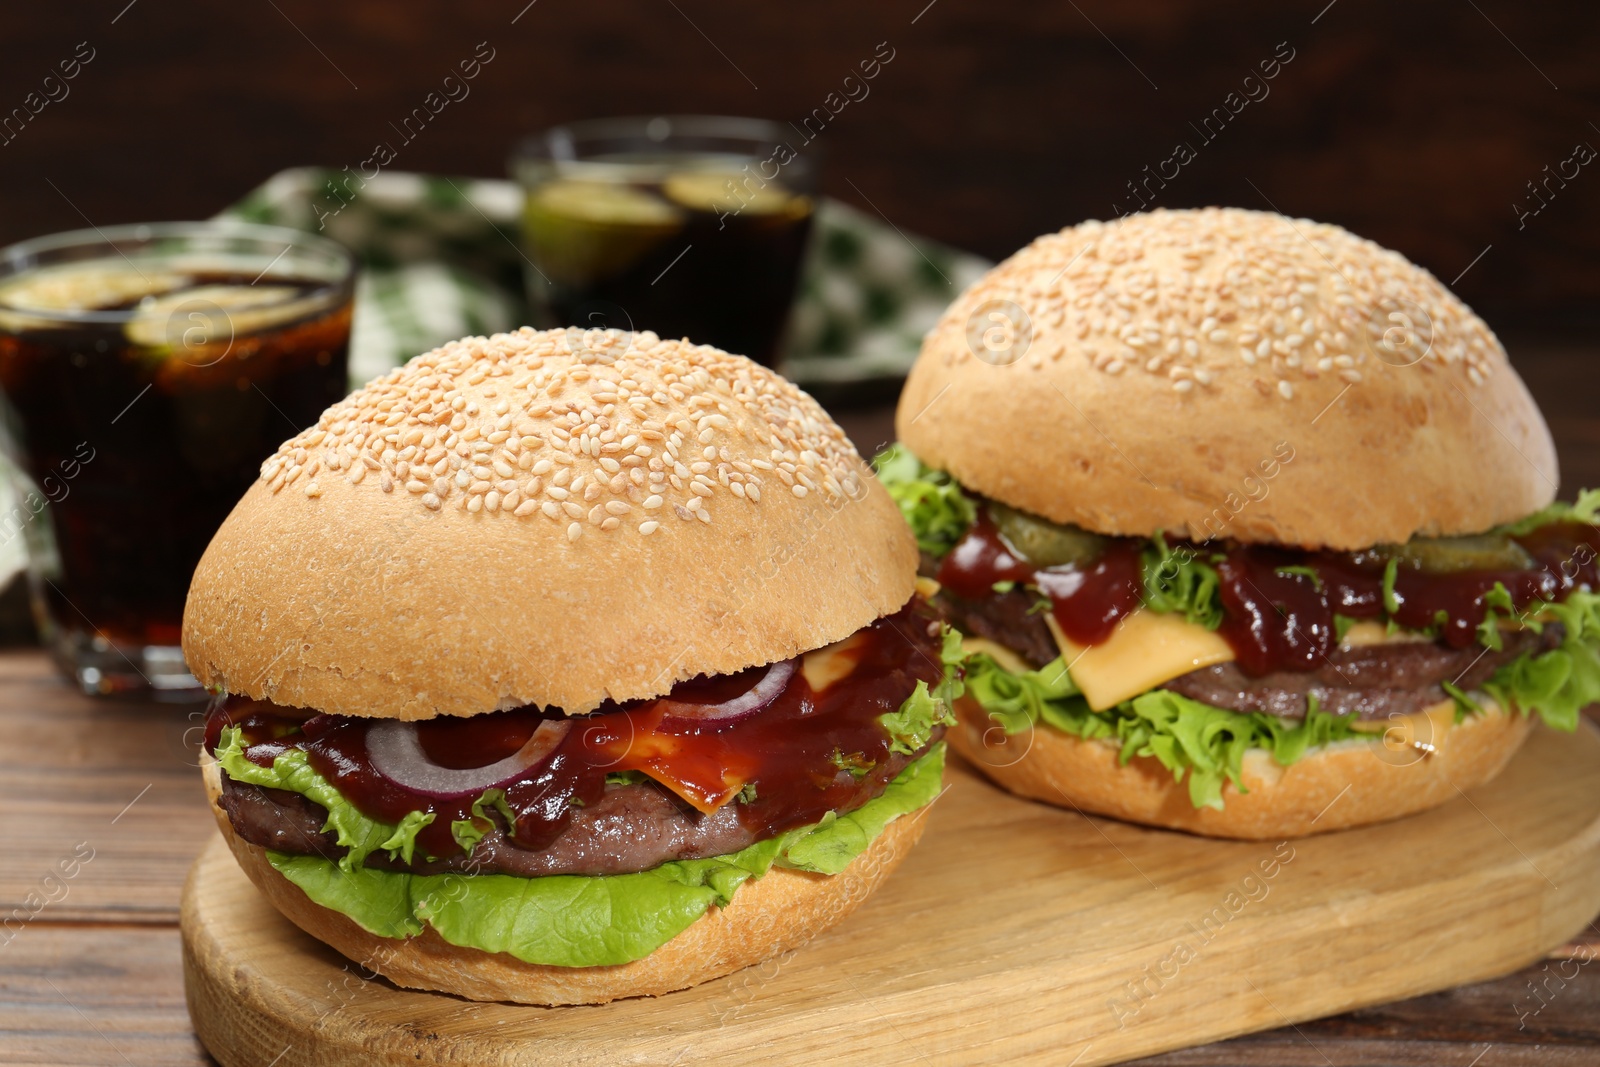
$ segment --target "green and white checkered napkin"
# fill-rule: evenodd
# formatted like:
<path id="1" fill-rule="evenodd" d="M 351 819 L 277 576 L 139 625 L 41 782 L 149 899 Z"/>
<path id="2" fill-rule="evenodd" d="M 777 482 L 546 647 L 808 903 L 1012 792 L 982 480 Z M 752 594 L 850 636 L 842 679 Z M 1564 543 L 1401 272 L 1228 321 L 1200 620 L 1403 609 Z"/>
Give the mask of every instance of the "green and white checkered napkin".
<path id="1" fill-rule="evenodd" d="M 358 283 L 350 363 L 352 383 L 362 383 L 421 352 L 456 337 L 515 328 L 527 321 L 517 229 L 523 194 L 514 182 L 398 173 L 380 173 L 352 197 L 334 182 L 346 176 L 312 167 L 281 171 L 222 215 L 319 232 L 341 242 L 359 255 L 366 267 Z M 922 340 L 946 305 L 991 265 L 983 259 L 901 232 L 840 202 L 821 200 L 786 350 L 785 374 L 817 392 L 900 378 L 907 372 Z"/>

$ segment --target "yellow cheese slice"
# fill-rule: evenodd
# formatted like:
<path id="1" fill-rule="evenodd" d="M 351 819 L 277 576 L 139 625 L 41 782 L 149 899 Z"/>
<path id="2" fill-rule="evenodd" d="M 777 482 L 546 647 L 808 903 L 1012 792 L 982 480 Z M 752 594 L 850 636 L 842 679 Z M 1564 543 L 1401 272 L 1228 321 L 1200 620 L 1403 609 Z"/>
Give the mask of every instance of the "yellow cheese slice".
<path id="1" fill-rule="evenodd" d="M 805 654 L 802 658 L 801 673 L 814 693 L 820 693 L 853 672 L 865 651 L 866 635 L 860 631 L 843 640 Z"/>
<path id="2" fill-rule="evenodd" d="M 1122 620 L 1103 644 L 1082 647 L 1068 640 L 1051 615 L 1044 616 L 1066 661 L 1072 678 L 1095 711 L 1105 709 L 1193 670 L 1236 659 L 1233 650 L 1219 634 L 1192 623 L 1177 614 L 1161 614 L 1142 609 Z M 1340 645 L 1346 647 L 1428 640 L 1427 636 L 1400 630 L 1391 634 L 1383 624 L 1364 619 L 1351 625 Z"/>
<path id="3" fill-rule="evenodd" d="M 1141 608 L 1118 623 L 1107 640 L 1094 646 L 1079 646 L 1068 639 L 1050 614 L 1044 616 L 1062 652 L 1073 682 L 1077 685 L 1092 709 L 1103 710 L 1195 669 L 1233 660 L 1235 655 L 1222 636 L 1184 619 L 1181 615 L 1157 613 Z"/>
<path id="4" fill-rule="evenodd" d="M 1348 629 L 1340 645 L 1347 648 L 1381 644 L 1400 643 L 1430 640 L 1425 634 L 1403 630 L 1397 630 L 1391 634 L 1385 624 L 1371 620 L 1361 620 L 1352 624 Z"/>
<path id="5" fill-rule="evenodd" d="M 1196 669 L 1234 660 L 1236 655 L 1223 637 L 1174 613 L 1157 613 L 1142 608 L 1120 621 L 1106 641 L 1094 646 L 1080 646 L 1067 638 L 1049 612 L 1044 616 L 1073 679 L 1093 710 L 1103 710 Z M 1384 624 L 1362 619 L 1349 627 L 1340 647 L 1350 647 L 1429 640 L 1425 635 L 1402 631 L 1390 633 Z M 966 653 L 985 652 L 1007 671 L 1019 674 L 1031 669 L 1014 651 L 987 639 L 965 636 L 962 643 Z"/>
<path id="6" fill-rule="evenodd" d="M 1420 752 L 1424 754 L 1432 754 L 1455 723 L 1456 705 L 1454 699 L 1441 702 L 1416 713 L 1403 715 L 1392 715 L 1387 718 L 1354 723 L 1351 728 L 1357 732 L 1379 734 L 1384 748 L 1396 754 Z"/>
<path id="7" fill-rule="evenodd" d="M 962 652 L 967 655 L 978 653 L 987 654 L 1005 670 L 1013 674 L 1021 674 L 1029 672 L 1031 668 L 1020 656 L 1008 648 L 988 639 L 962 635 Z"/>

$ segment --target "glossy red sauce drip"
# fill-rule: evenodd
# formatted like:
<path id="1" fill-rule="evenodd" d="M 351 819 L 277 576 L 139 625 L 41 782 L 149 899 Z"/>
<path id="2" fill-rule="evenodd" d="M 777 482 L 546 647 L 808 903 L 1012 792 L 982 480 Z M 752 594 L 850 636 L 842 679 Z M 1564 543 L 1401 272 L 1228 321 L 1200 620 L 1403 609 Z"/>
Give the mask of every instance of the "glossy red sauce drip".
<path id="1" fill-rule="evenodd" d="M 942 675 L 935 616 L 919 597 L 896 614 L 879 620 L 858 633 L 856 668 L 847 676 L 816 693 L 799 670 L 772 704 L 750 716 L 728 724 L 697 724 L 666 718 L 662 700 L 638 701 L 573 718 L 573 726 L 549 760 L 506 789 L 506 801 L 517 815 L 513 839 L 531 850 L 548 846 L 568 824 L 572 804 L 594 804 L 605 790 L 607 774 L 670 765 L 674 777 L 710 787 L 733 783 L 753 786 L 755 798 L 738 803 L 739 819 L 761 839 L 818 821 L 828 812 L 854 809 L 883 790 L 891 740 L 877 717 L 898 709 L 920 680 L 935 685 Z M 435 819 L 417 835 L 421 852 L 442 857 L 460 853 L 451 833 L 451 821 L 468 819 L 474 796 L 443 800 L 410 791 L 373 771 L 364 742 L 371 719 L 305 713 L 244 698 L 230 698 L 214 706 L 208 718 L 206 747 L 213 752 L 226 725 L 242 727 L 248 760 L 267 766 L 289 746 L 306 749 L 311 763 L 361 812 L 380 821 L 397 822 L 411 811 L 435 812 Z M 560 714 L 527 708 L 470 717 L 432 719 L 420 725 L 419 736 L 429 758 L 450 767 L 483 767 L 518 750 L 542 721 Z M 758 670 L 718 679 L 694 679 L 677 686 L 665 701 L 721 701 L 750 688 L 764 672 Z M 829 759 L 836 752 L 879 768 L 858 778 Z"/>
<path id="2" fill-rule="evenodd" d="M 1236 653 L 1241 670 L 1256 676 L 1275 671 L 1309 671 L 1321 665 L 1337 645 L 1335 614 L 1364 620 L 1386 617 L 1383 595 L 1384 563 L 1367 555 L 1300 551 L 1261 545 L 1175 544 L 1173 549 L 1210 563 L 1217 570 L 1224 616 L 1218 631 Z M 1534 568 L 1430 574 L 1401 565 L 1394 584 L 1395 622 L 1413 630 L 1436 629 L 1439 639 L 1456 648 L 1471 646 L 1489 609 L 1485 597 L 1501 583 L 1520 612 L 1539 601 L 1560 601 L 1575 588 L 1600 588 L 1600 526 L 1572 522 L 1554 523 L 1513 538 L 1534 557 Z M 994 595 L 994 582 L 1030 583 L 1050 599 L 1052 613 L 1067 636 L 1080 645 L 1103 643 L 1121 619 L 1140 605 L 1143 583 L 1139 557 L 1147 542 L 1134 538 L 1112 538 L 1101 558 L 1088 567 L 1035 568 L 1009 550 L 981 505 L 979 518 L 941 563 L 936 579 L 960 597 L 975 599 Z M 1310 567 L 1318 576 L 1283 572 L 1289 567 Z"/>
<path id="3" fill-rule="evenodd" d="M 1296 565 L 1317 567 L 1322 574 L 1321 560 L 1314 561 L 1299 553 L 1256 546 L 1238 547 L 1229 550 L 1215 563 L 1224 615 L 1218 630 L 1236 654 L 1240 666 L 1247 674 L 1259 675 L 1278 670 L 1311 670 L 1321 665 L 1336 645 L 1334 613 L 1361 618 L 1381 613 L 1381 569 L 1375 578 L 1356 571 L 1323 577 L 1321 591 L 1308 576 L 1281 573 L 1279 568 Z"/>
<path id="4" fill-rule="evenodd" d="M 1100 557 L 1087 567 L 1067 566 L 1037 568 L 1010 551 L 985 509 L 980 508 L 978 519 L 941 563 L 936 580 L 967 600 L 994 596 L 994 584 L 1003 581 L 1034 585 L 1048 596 L 1054 618 L 1066 636 L 1081 646 L 1104 642 L 1120 620 L 1140 606 L 1142 589 L 1141 542 L 1133 539 L 1113 539 Z"/>

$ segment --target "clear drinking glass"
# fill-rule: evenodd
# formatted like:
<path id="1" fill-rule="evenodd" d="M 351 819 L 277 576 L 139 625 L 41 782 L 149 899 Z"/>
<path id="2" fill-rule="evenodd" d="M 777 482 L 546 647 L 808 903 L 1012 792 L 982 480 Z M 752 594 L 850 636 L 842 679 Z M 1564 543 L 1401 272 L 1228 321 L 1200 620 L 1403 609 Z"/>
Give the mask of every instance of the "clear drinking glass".
<path id="1" fill-rule="evenodd" d="M 649 329 L 664 337 L 685 337 L 775 365 L 815 208 L 816 154 L 793 149 L 794 130 L 765 120 L 708 116 L 658 116 L 588 120 L 558 126 L 521 142 L 510 164 L 526 193 L 523 228 L 529 298 L 542 325 Z"/>
<path id="2" fill-rule="evenodd" d="M 26 542 L 35 616 L 42 636 L 64 672 L 89 694 L 145 691 L 182 697 L 200 695 L 178 647 L 185 596 L 192 572 L 213 533 L 254 479 L 264 458 L 347 393 L 348 344 L 355 259 L 331 241 L 289 229 L 227 222 L 178 222 L 77 231 L 31 240 L 0 250 L 0 370 L 6 453 L 16 502 L 0 518 L 0 543 L 20 536 Z"/>

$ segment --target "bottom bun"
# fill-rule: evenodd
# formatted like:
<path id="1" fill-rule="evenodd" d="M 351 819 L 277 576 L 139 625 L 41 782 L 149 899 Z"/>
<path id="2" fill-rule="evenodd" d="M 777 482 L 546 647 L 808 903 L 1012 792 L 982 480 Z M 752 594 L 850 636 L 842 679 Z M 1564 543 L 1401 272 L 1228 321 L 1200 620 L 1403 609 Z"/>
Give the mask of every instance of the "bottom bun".
<path id="1" fill-rule="evenodd" d="M 219 767 L 209 760 L 204 775 L 218 825 L 242 869 L 270 903 L 302 930 L 401 987 L 438 991 L 480 1001 L 504 1001 L 536 1005 L 599 1004 L 626 997 L 659 995 L 720 977 L 802 946 L 849 915 L 896 868 L 923 833 L 928 807 L 895 820 L 840 874 L 829 876 L 774 867 L 763 878 L 746 881 L 726 908 L 712 907 L 705 915 L 647 957 L 622 965 L 580 968 L 530 964 L 508 955 L 452 945 L 427 926 L 421 935 L 406 939 L 383 938 L 369 933 L 345 915 L 315 903 L 271 865 L 264 849 L 238 838 L 217 802 L 221 788 Z"/>
<path id="2" fill-rule="evenodd" d="M 1484 711 L 1453 725 L 1453 705 L 1441 716 L 1442 705 L 1425 717 L 1408 717 L 1413 728 L 1434 749 L 1427 753 L 1408 742 L 1386 743 L 1380 738 L 1334 742 L 1283 768 L 1265 750 L 1249 750 L 1242 763 L 1243 793 L 1229 781 L 1222 790 L 1223 810 L 1193 807 L 1187 787 L 1153 757 L 1135 757 L 1122 765 L 1117 742 L 1078 738 L 1044 725 L 1007 737 L 975 701 L 965 697 L 956 704 L 961 724 L 948 734 L 953 748 L 990 779 L 1013 793 L 1047 803 L 1134 822 L 1209 836 L 1255 840 L 1300 837 L 1388 820 L 1433 808 L 1497 776 L 1526 739 L 1533 726 L 1530 715 L 1510 715 L 1485 700 Z"/>

